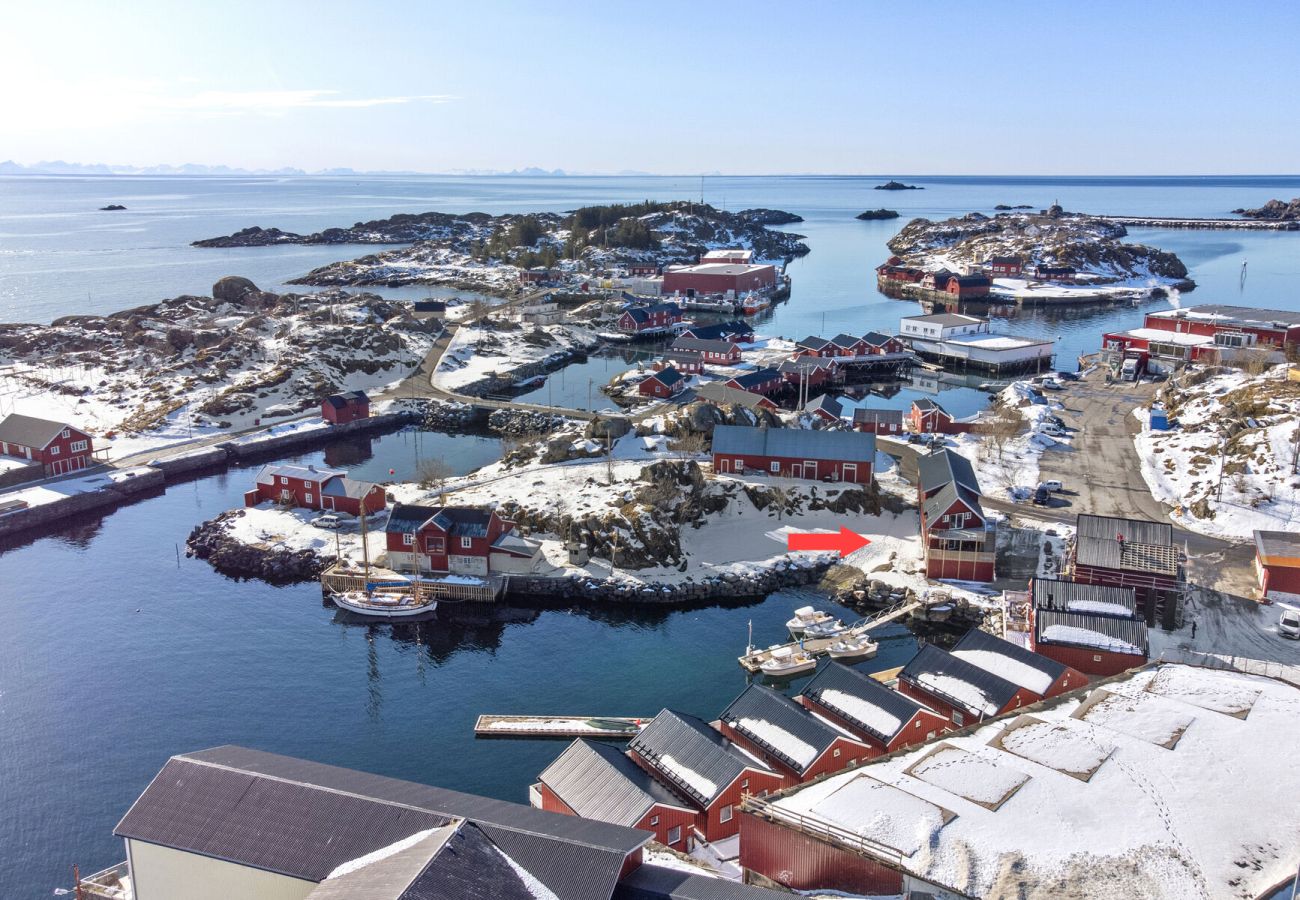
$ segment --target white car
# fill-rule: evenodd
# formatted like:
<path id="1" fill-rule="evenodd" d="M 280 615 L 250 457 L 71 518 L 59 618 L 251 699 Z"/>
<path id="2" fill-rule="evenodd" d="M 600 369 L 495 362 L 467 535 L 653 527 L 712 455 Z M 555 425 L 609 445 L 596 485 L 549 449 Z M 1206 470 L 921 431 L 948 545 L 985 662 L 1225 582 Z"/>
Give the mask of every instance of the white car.
<path id="1" fill-rule="evenodd" d="M 1067 435 L 1066 430 L 1053 422 L 1047 421 L 1039 422 L 1037 432 L 1051 436 L 1063 436 Z"/>
<path id="2" fill-rule="evenodd" d="M 342 523 L 341 519 L 337 515 L 329 514 L 325 514 L 314 519 L 310 522 L 314 527 L 329 529 L 338 529 Z"/>
<path id="3" fill-rule="evenodd" d="M 1063 490 L 1063 485 L 1061 481 L 1057 480 L 1047 480 L 1040 482 L 1039 486 L 1053 493 L 1059 492 Z"/>
<path id="4" fill-rule="evenodd" d="M 1300 640 L 1300 610 L 1285 608 L 1280 613 L 1278 624 L 1278 633 L 1283 636 L 1291 639 Z"/>

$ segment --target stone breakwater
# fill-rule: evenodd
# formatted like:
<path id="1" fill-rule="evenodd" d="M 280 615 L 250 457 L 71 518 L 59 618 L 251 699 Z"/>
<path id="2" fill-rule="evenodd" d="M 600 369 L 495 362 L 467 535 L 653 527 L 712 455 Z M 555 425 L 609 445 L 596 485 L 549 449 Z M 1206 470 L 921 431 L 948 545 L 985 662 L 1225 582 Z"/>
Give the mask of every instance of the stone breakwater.
<path id="1" fill-rule="evenodd" d="M 187 538 L 187 556 L 205 560 L 221 573 L 238 578 L 255 578 L 279 585 L 312 580 L 318 577 L 328 564 L 328 560 L 309 549 L 294 550 L 250 545 L 242 542 L 232 536 L 229 531 L 235 520 L 245 515 L 245 510 L 237 509 L 222 513 L 213 519 L 196 526 Z"/>
<path id="2" fill-rule="evenodd" d="M 1125 226 L 1173 229 L 1243 230 L 1300 231 L 1300 221 L 1293 220 L 1190 218 L 1136 217 L 1132 216 L 1097 216 L 1097 218 Z"/>

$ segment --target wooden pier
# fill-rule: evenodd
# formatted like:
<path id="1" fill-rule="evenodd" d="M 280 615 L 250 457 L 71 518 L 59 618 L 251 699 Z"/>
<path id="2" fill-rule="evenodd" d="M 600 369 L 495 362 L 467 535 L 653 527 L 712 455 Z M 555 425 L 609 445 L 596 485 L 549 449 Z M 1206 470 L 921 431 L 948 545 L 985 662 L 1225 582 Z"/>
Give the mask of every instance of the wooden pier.
<path id="1" fill-rule="evenodd" d="M 629 740 L 637 735 L 643 727 L 651 722 L 652 717 L 518 715 L 497 715 L 485 714 L 479 716 L 475 725 L 475 735 L 483 737 L 520 738 L 577 738 Z"/>
<path id="2" fill-rule="evenodd" d="M 329 593 L 370 590 L 376 593 L 405 593 L 415 590 L 417 579 L 391 570 L 372 566 L 367 575 L 354 568 L 342 568 L 336 563 L 325 570 L 320 577 L 322 589 Z M 457 602 L 461 601 L 493 603 L 505 592 L 509 579 L 501 576 L 487 576 L 476 584 L 449 582 L 436 578 L 418 578 L 419 591 L 424 596 L 431 596 L 441 602 Z"/>

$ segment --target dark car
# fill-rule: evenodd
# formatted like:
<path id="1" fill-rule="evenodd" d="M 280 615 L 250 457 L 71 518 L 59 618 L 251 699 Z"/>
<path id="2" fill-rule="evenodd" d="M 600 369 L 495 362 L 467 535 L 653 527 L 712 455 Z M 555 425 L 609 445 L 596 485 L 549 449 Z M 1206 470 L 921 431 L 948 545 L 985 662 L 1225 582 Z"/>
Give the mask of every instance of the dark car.
<path id="1" fill-rule="evenodd" d="M 1035 505 L 1048 505 L 1050 497 L 1050 493 L 1045 486 L 1039 486 L 1035 491 L 1031 501 Z"/>
<path id="2" fill-rule="evenodd" d="M 1074 382 L 1080 380 L 1080 376 L 1078 373 L 1066 372 L 1056 372 L 1055 374 L 1058 379 Z"/>

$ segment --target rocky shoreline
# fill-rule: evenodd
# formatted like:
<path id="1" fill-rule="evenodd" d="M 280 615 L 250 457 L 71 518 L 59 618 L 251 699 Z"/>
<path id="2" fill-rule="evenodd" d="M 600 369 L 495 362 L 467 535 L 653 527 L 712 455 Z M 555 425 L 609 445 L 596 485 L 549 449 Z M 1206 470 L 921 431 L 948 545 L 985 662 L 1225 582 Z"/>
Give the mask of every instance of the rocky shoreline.
<path id="1" fill-rule="evenodd" d="M 1300 222 L 1300 198 L 1295 198 L 1288 202 L 1277 199 L 1271 199 L 1261 207 L 1252 209 L 1241 208 L 1231 211 L 1248 219 L 1257 220 Z"/>
<path id="2" fill-rule="evenodd" d="M 260 579 L 275 586 L 312 580 L 319 577 L 330 561 L 311 550 L 280 550 L 246 544 L 232 537 L 228 531 L 232 523 L 246 514 L 242 508 L 224 512 L 195 527 L 186 540 L 186 556 L 205 560 L 217 571 L 228 576 L 245 579 Z"/>

